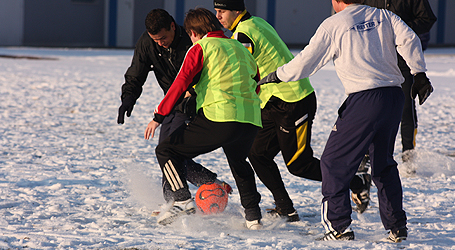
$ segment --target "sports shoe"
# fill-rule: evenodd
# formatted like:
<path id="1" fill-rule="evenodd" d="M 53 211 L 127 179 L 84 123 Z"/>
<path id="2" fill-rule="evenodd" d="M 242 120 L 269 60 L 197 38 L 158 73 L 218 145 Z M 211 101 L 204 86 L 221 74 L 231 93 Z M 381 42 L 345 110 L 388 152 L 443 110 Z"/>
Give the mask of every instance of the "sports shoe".
<path id="1" fill-rule="evenodd" d="M 247 229 L 252 230 L 258 230 L 262 229 L 263 226 L 260 220 L 257 220 L 249 221 L 247 219 L 245 225 Z"/>
<path id="2" fill-rule="evenodd" d="M 296 210 L 295 209 L 292 213 L 286 214 L 282 213 L 281 209 L 277 207 L 276 207 L 272 209 L 266 209 L 267 213 L 275 217 L 285 218 L 286 222 L 293 222 L 300 221 L 299 215 L 298 214 Z"/>
<path id="3" fill-rule="evenodd" d="M 179 217 L 185 215 L 195 214 L 196 212 L 196 207 L 194 202 L 192 198 L 184 201 L 175 201 L 171 207 L 170 206 L 169 210 L 164 213 L 163 216 L 158 219 L 158 223 L 162 225 L 167 225 L 172 223 Z"/>
<path id="4" fill-rule="evenodd" d="M 410 175 L 415 175 L 416 173 L 415 161 L 416 157 L 416 152 L 413 150 L 407 150 L 403 152 L 402 157 L 402 161 L 405 168 L 404 168 L 407 174 Z"/>
<path id="5" fill-rule="evenodd" d="M 336 231 L 332 231 L 325 233 L 323 237 L 319 238 L 318 238 L 315 240 L 322 241 L 342 240 L 344 240 L 342 241 L 353 240 L 354 240 L 355 237 L 351 227 L 347 227 L 342 233 Z"/>
<path id="6" fill-rule="evenodd" d="M 357 173 L 353 180 L 351 182 L 352 193 L 351 196 L 352 200 L 356 205 L 356 211 L 360 213 L 360 214 L 364 212 L 367 208 L 369 204 L 370 198 L 371 176 L 370 174 L 366 173 Z M 356 188 L 352 187 L 356 185 Z"/>
<path id="7" fill-rule="evenodd" d="M 359 174 L 361 172 L 366 172 L 364 173 L 368 172 L 368 171 L 371 166 L 369 155 L 369 153 L 367 153 L 362 160 L 362 161 L 359 166 L 358 170 Z"/>
<path id="8" fill-rule="evenodd" d="M 405 227 L 398 229 L 394 231 L 395 230 L 392 230 L 390 231 L 387 239 L 392 242 L 397 243 L 402 242 L 402 241 L 407 239 L 407 228 Z"/>
<path id="9" fill-rule="evenodd" d="M 227 194 L 232 194 L 233 189 L 232 188 L 227 182 L 218 180 L 217 178 L 215 181 L 215 183 L 216 183 L 222 186 L 225 190 Z"/>

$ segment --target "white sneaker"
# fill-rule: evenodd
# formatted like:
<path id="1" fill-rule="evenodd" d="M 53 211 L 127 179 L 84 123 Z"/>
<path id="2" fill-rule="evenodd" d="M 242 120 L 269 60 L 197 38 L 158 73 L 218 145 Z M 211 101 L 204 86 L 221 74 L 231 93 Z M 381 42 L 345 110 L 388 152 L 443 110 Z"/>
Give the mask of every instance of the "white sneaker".
<path id="1" fill-rule="evenodd" d="M 179 217 L 184 215 L 188 215 L 196 213 L 196 207 L 194 202 L 192 198 L 184 201 L 178 201 L 174 202 L 172 206 L 170 207 L 168 211 L 164 212 L 163 216 L 159 218 L 157 222 L 162 225 L 167 225 L 172 223 Z"/>
<path id="2" fill-rule="evenodd" d="M 262 229 L 263 226 L 261 222 L 259 221 L 261 220 L 256 220 L 250 221 L 246 220 L 245 226 L 250 230 L 258 230 Z"/>

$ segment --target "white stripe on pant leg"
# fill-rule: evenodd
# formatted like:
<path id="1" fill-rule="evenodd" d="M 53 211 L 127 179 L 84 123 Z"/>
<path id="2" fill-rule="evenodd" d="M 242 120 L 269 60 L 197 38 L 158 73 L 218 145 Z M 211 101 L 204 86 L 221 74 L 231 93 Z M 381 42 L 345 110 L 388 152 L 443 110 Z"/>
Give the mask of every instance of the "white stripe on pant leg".
<path id="1" fill-rule="evenodd" d="M 170 184 L 172 191 L 176 192 L 174 191 L 176 191 L 175 185 L 169 174 L 167 167 L 168 167 L 168 165 L 166 162 L 165 167 L 164 169 L 163 167 L 163 171 L 169 184 Z"/>
<path id="2" fill-rule="evenodd" d="M 328 201 L 326 201 L 322 203 L 321 208 L 321 222 L 326 231 L 326 232 L 335 231 L 332 226 L 331 222 L 329 221 L 327 217 L 328 211 Z"/>
<path id="3" fill-rule="evenodd" d="M 177 172 L 171 160 L 168 160 L 169 165 L 171 170 L 173 171 L 174 175 L 175 178 L 179 185 L 179 189 L 183 188 L 184 186 L 180 178 L 180 177 Z"/>
<path id="4" fill-rule="evenodd" d="M 295 122 L 295 126 L 297 127 L 301 124 L 308 118 L 308 114 L 306 114 L 300 118 L 296 121 Z"/>

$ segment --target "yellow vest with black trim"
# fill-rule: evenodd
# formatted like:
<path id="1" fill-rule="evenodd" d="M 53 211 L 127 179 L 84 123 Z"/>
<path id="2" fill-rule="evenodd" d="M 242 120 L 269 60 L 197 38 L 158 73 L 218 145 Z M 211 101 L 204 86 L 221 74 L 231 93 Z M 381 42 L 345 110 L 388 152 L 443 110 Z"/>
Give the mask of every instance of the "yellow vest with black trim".
<path id="1" fill-rule="evenodd" d="M 261 18 L 253 16 L 252 17 L 239 23 L 234 33 L 233 37 L 239 32 L 244 34 L 252 40 L 254 47 L 253 57 L 254 57 L 259 67 L 260 75 L 261 77 L 265 77 L 270 73 L 277 70 L 277 68 L 291 61 L 294 57 L 286 45 L 281 39 L 273 27 Z M 271 97 L 271 96 L 275 96 L 286 102 L 296 102 L 303 99 L 314 91 L 308 78 L 305 78 L 298 81 L 277 83 L 272 83 L 261 85 L 259 96 L 262 102 L 260 107 L 263 108 Z"/>
<path id="2" fill-rule="evenodd" d="M 210 37 L 206 37 L 196 42 L 201 46 L 203 53 L 203 67 L 199 81 L 195 86 L 196 95 L 197 109 L 203 108 L 204 115 L 210 120 L 216 122 L 227 122 L 232 121 L 251 124 L 262 127 L 261 117 L 260 100 L 255 91 L 257 84 L 253 78 L 257 75 L 257 66 L 255 61 L 251 54 L 241 43 L 233 39 Z"/>

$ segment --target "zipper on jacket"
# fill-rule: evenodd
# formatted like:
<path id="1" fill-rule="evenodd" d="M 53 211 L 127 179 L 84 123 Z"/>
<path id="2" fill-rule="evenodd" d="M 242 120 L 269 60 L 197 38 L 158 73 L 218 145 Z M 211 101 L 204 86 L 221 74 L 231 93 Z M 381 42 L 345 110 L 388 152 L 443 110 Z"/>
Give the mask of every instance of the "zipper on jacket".
<path id="1" fill-rule="evenodd" d="M 172 61 L 172 56 L 173 52 L 172 48 L 169 48 L 169 56 L 168 60 L 171 65 L 176 72 L 177 70 L 175 66 Z"/>

